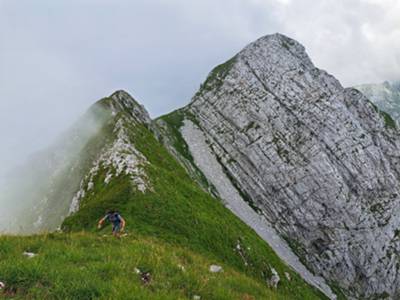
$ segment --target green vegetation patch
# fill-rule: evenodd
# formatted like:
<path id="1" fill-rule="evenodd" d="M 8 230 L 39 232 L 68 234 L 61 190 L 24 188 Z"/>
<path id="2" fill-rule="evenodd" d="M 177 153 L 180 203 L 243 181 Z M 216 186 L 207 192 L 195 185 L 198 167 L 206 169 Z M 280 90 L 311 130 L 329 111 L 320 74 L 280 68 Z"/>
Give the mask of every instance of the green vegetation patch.
<path id="1" fill-rule="evenodd" d="M 224 63 L 217 66 L 212 70 L 208 76 L 205 81 L 201 86 L 199 91 L 197 95 L 202 92 L 205 91 L 218 90 L 222 85 L 226 76 L 232 68 L 234 64 L 236 61 L 236 56 L 235 56 L 230 59 Z"/>
<path id="2" fill-rule="evenodd" d="M 396 123 L 391 116 L 387 113 L 383 111 L 380 111 L 380 114 L 383 116 L 384 120 L 386 129 L 387 128 L 396 129 Z"/>

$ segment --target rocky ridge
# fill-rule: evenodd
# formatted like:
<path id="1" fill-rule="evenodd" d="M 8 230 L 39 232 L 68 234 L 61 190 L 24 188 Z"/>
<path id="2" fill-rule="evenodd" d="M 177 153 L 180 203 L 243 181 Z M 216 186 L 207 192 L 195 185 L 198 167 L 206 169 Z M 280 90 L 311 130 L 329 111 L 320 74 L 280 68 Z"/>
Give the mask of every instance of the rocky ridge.
<path id="1" fill-rule="evenodd" d="M 82 198 L 88 193 L 94 189 L 94 178 L 98 175 L 100 170 L 106 173 L 104 183 L 107 184 L 111 181 L 113 177 L 118 177 L 122 175 L 129 176 L 132 182 L 132 186 L 142 193 L 152 189 L 150 181 L 144 169 L 149 163 L 145 156 L 135 148 L 135 143 L 125 130 L 134 124 L 143 124 L 150 127 L 151 120 L 146 110 L 133 99 L 130 95 L 123 91 L 118 91 L 98 105 L 104 105 L 110 107 L 113 117 L 117 116 L 114 122 L 112 133 L 113 139 L 104 146 L 87 175 L 82 179 L 79 190 L 73 198 L 69 210 L 69 214 L 73 213 L 79 210 L 79 205 Z"/>
<path id="2" fill-rule="evenodd" d="M 135 144 L 128 132 L 130 128 L 140 125 L 151 127 L 151 120 L 146 110 L 127 93 L 123 91 L 118 91 L 99 101 L 90 108 L 82 118 L 48 149 L 35 155 L 29 162 L 8 179 L 11 192 L 4 195 L 11 199 L 23 199 L 21 206 L 15 211 L 8 213 L 15 218 L 7 221 L 11 228 L 6 231 L 22 233 L 34 233 L 57 229 L 65 218 L 78 210 L 80 201 L 88 193 L 94 189 L 95 181 L 92 179 L 102 172 L 106 172 L 104 182 L 109 183 L 113 177 L 129 176 L 134 187 L 141 192 L 145 192 L 152 187 L 144 169 L 148 163 L 145 157 L 135 148 Z"/>

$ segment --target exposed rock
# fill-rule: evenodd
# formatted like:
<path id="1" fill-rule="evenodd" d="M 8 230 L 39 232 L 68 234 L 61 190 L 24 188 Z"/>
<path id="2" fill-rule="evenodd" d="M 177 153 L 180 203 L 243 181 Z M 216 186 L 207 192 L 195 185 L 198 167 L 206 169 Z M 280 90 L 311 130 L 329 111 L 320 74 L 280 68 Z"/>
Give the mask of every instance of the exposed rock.
<path id="1" fill-rule="evenodd" d="M 288 281 L 291 281 L 291 277 L 289 273 L 287 272 L 284 273 L 284 274 Z"/>
<path id="2" fill-rule="evenodd" d="M 27 257 L 28 258 L 33 258 L 38 255 L 36 253 L 28 252 L 23 252 L 23 255 Z"/>
<path id="3" fill-rule="evenodd" d="M 106 102 L 115 114 L 120 112 L 124 112 L 124 113 L 128 112 L 130 116 L 130 120 L 135 122 L 139 124 L 145 124 L 150 127 L 151 123 L 151 119 L 147 111 L 144 106 L 140 104 L 130 96 L 127 92 L 121 90 L 114 93 L 110 96 L 111 100 Z"/>
<path id="4" fill-rule="evenodd" d="M 400 138 L 397 130 L 385 123 L 385 119 L 361 93 L 354 89 L 344 89 L 337 80 L 326 72 L 315 67 L 307 55 L 303 46 L 291 39 L 279 34 L 264 37 L 249 45 L 232 59 L 213 70 L 186 110 L 202 131 L 210 148 L 230 180 L 256 211 L 260 213 L 288 240 L 292 247 L 307 263 L 309 268 L 331 281 L 336 282 L 352 296 L 364 298 L 385 294 L 398 297 L 400 280 L 398 264 L 400 215 Z"/>
<path id="5" fill-rule="evenodd" d="M 5 284 L 4 283 L 0 281 L 0 290 L 4 289 L 5 288 Z"/>
<path id="6" fill-rule="evenodd" d="M 272 288 L 277 289 L 279 282 L 280 282 L 280 278 L 277 272 L 274 268 L 271 268 L 271 271 L 272 275 L 270 279 L 268 281 L 268 285 Z"/>
<path id="7" fill-rule="evenodd" d="M 223 268 L 221 266 L 215 265 L 211 265 L 209 269 L 210 271 L 210 272 L 214 273 L 218 273 L 223 271 Z"/>

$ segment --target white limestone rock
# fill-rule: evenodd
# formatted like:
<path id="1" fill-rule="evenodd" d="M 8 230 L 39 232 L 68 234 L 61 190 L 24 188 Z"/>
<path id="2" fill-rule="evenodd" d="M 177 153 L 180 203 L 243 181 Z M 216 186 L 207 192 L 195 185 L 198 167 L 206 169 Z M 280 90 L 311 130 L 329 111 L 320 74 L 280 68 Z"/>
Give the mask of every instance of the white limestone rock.
<path id="1" fill-rule="evenodd" d="M 215 265 L 211 265 L 209 269 L 210 272 L 213 273 L 218 273 L 223 271 L 223 268 L 221 266 Z"/>
<path id="2" fill-rule="evenodd" d="M 274 268 L 271 268 L 271 271 L 272 275 L 270 279 L 268 281 L 268 285 L 272 288 L 277 289 L 279 282 L 280 282 L 280 278 L 277 272 Z"/>
<path id="3" fill-rule="evenodd" d="M 30 252 L 23 252 L 23 255 L 30 259 L 35 257 L 38 255 L 36 253 Z"/>

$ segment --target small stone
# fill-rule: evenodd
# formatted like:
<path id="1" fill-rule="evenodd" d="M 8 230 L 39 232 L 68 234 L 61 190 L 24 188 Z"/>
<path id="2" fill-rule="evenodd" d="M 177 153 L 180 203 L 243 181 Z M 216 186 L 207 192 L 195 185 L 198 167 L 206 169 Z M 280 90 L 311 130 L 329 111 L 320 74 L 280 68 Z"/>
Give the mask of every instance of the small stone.
<path id="1" fill-rule="evenodd" d="M 89 191 L 93 189 L 94 185 L 94 183 L 93 182 L 89 182 L 88 187 L 87 191 L 88 190 Z"/>
<path id="2" fill-rule="evenodd" d="M 224 270 L 223 269 L 221 266 L 215 265 L 211 265 L 209 269 L 210 271 L 210 272 L 214 273 L 218 273 Z"/>
<path id="3" fill-rule="evenodd" d="M 111 181 L 112 177 L 112 174 L 107 174 L 106 178 L 105 178 L 104 182 L 107 184 Z"/>
<path id="4" fill-rule="evenodd" d="M 33 257 L 37 256 L 37 254 L 30 252 L 23 252 L 23 255 L 29 258 L 33 258 Z"/>
<path id="5" fill-rule="evenodd" d="M 0 290 L 4 289 L 5 288 L 5 284 L 4 283 L 0 281 Z"/>
<path id="6" fill-rule="evenodd" d="M 287 272 L 284 273 L 286 278 L 287 278 L 288 281 L 291 281 L 291 277 L 289 273 Z"/>
<path id="7" fill-rule="evenodd" d="M 200 300 L 201 298 L 202 297 L 198 295 L 194 295 L 193 298 L 193 300 Z"/>
<path id="8" fill-rule="evenodd" d="M 181 270 L 181 271 L 185 272 L 186 270 L 184 266 L 179 264 L 178 266 Z"/>
<path id="9" fill-rule="evenodd" d="M 268 285 L 272 288 L 276 289 L 278 286 L 279 281 L 280 283 L 280 278 L 277 272 L 274 268 L 271 268 L 271 271 L 272 275 L 270 279 L 268 281 Z"/>
<path id="10" fill-rule="evenodd" d="M 140 269 L 136 268 L 134 270 L 136 274 L 140 274 L 141 273 Z"/>

